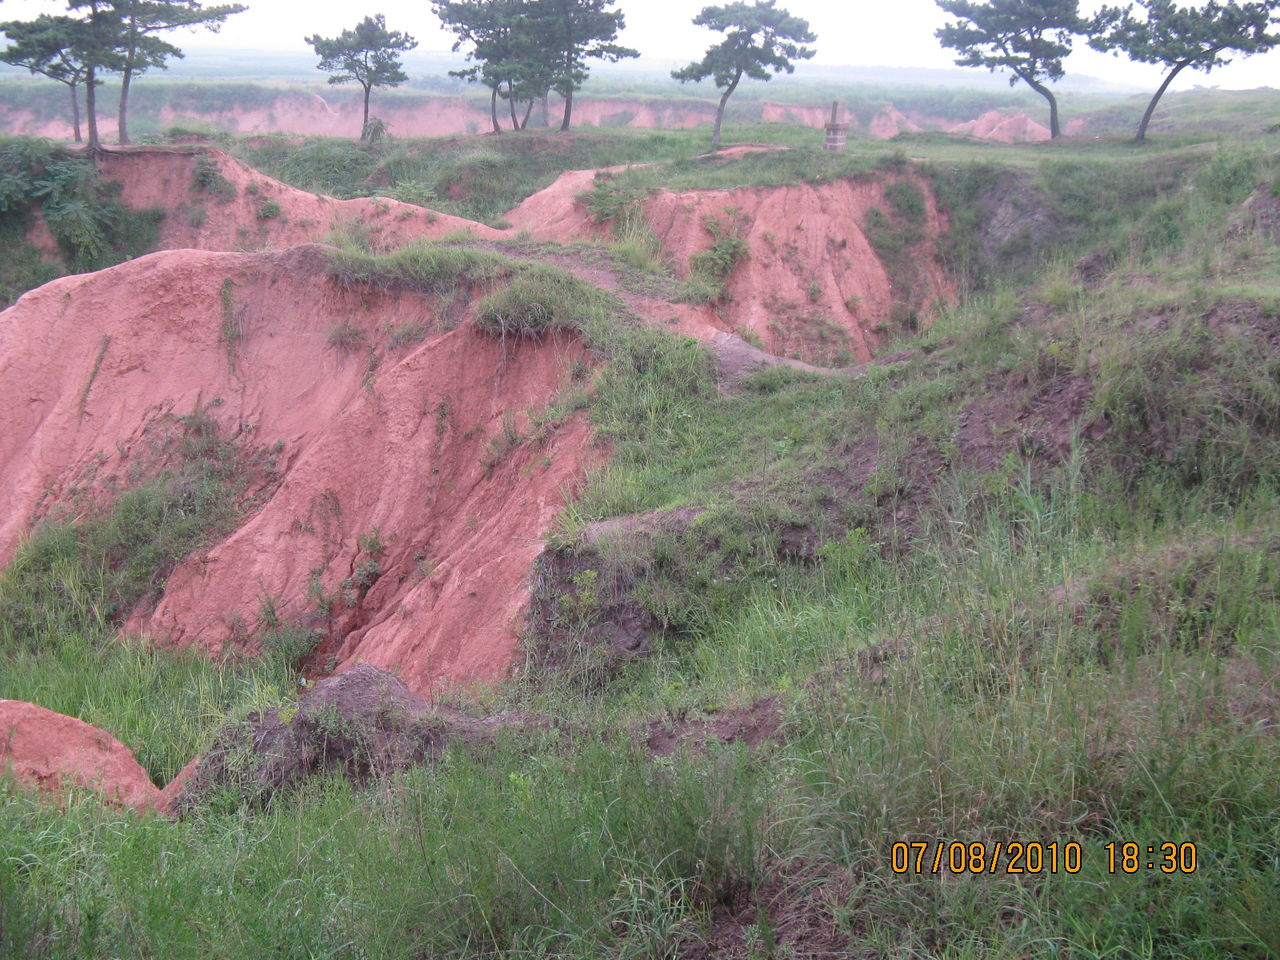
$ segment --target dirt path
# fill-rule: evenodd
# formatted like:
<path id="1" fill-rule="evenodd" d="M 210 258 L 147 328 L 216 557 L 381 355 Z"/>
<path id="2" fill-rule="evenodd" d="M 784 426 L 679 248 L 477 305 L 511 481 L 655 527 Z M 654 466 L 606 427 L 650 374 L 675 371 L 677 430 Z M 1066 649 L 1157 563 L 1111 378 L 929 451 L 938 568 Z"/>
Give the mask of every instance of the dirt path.
<path id="1" fill-rule="evenodd" d="M 722 387 L 730 388 L 744 377 L 764 368 L 786 366 L 803 372 L 827 375 L 843 375 L 853 368 L 822 367 L 770 353 L 753 345 L 738 335 L 708 322 L 704 311 L 692 305 L 641 293 L 635 288 L 642 283 L 667 286 L 674 296 L 678 286 L 674 277 L 655 275 L 630 276 L 623 270 L 600 262 L 608 254 L 579 244 L 578 249 L 544 242 L 533 245 L 507 241 L 482 240 L 473 244 L 525 262 L 551 263 L 583 281 L 617 298 L 635 318 L 651 326 L 690 336 L 706 343 L 716 359 L 718 380 Z"/>

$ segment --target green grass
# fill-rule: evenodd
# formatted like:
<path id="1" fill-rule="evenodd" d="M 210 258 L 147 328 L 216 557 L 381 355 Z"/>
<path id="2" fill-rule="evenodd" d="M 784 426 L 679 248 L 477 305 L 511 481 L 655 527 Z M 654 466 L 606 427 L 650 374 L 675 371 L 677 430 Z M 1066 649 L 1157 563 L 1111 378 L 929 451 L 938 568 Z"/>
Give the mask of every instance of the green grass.
<path id="1" fill-rule="evenodd" d="M 572 571 L 548 609 L 590 662 L 592 630 L 623 604 L 653 617 L 652 655 L 580 675 L 549 670 L 531 633 L 529 669 L 483 697 L 484 706 L 541 715 L 548 728 L 450 748 L 441 762 L 362 791 L 338 780 L 320 780 L 258 812 L 213 803 L 180 823 L 126 817 L 83 800 L 61 812 L 10 792 L 0 814 L 0 953 L 23 956 L 670 957 L 708 937 L 727 906 L 758 956 L 803 955 L 796 931 L 841 934 L 868 956 L 1269 958 L 1280 952 L 1280 750 L 1276 636 L 1280 635 L 1279 408 L 1280 257 L 1272 241 L 1232 227 L 1232 211 L 1248 187 L 1274 179 L 1273 162 L 1232 144 L 1118 158 L 1040 154 L 1011 168 L 941 160 L 933 173 L 955 215 L 1011 181 L 1049 203 L 1056 221 L 1032 256 L 1003 272 L 989 265 L 984 286 L 926 330 L 901 336 L 905 360 L 846 379 L 769 370 L 723 392 L 702 344 L 631 322 L 611 299 L 556 269 L 457 242 L 375 253 L 350 242 L 332 254 L 331 270 L 343 283 L 412 289 L 433 298 L 463 289 L 494 336 L 576 330 L 602 361 L 561 397 L 556 415 L 584 408 L 612 457 L 589 480 L 550 540 Z M 74 559 L 78 580 L 56 579 L 54 563 L 8 571 L 20 600 L 58 591 L 73 602 L 32 604 L 46 620 L 12 618 L 4 682 L 120 732 L 167 772 L 191 750 L 196 728 L 171 735 L 138 702 L 208 721 L 287 694 L 280 661 L 227 667 L 74 636 L 113 601 L 96 564 Z M 895 842 L 1080 843 L 1081 873 L 916 875 L 891 869 Z M 720 745 L 655 759 L 642 742 L 653 720 L 717 721 L 764 696 L 779 697 L 785 744 Z M 1109 872 L 1105 843 L 1196 843 L 1200 865 L 1192 875 Z M 687 511 L 674 527 L 591 539 L 590 523 L 634 513 Z M 952 263 L 980 263 L 986 222 L 981 208 L 958 230 Z M 919 214 L 917 198 L 904 189 L 887 196 L 887 225 L 905 230 Z M 1076 258 L 1103 251 L 1105 275 L 1086 284 L 1073 271 Z M 88 672 L 110 677 L 119 701 L 95 706 Z M 98 542 L 83 531 L 59 535 L 71 544 Z M 724 177 L 777 175 L 764 165 Z"/>
<path id="2" fill-rule="evenodd" d="M 497 336 L 537 337 L 558 332 L 583 333 L 590 342 L 602 347 L 614 338 L 619 303 L 560 268 L 528 260 L 518 260 L 498 252 L 470 247 L 463 241 L 425 241 L 382 252 L 374 252 L 357 242 L 343 242 L 328 254 L 328 272 L 341 284 L 348 287 L 370 286 L 385 289 L 405 289 L 452 303 L 458 293 L 478 295 L 474 308 L 476 324 L 482 329 Z"/>

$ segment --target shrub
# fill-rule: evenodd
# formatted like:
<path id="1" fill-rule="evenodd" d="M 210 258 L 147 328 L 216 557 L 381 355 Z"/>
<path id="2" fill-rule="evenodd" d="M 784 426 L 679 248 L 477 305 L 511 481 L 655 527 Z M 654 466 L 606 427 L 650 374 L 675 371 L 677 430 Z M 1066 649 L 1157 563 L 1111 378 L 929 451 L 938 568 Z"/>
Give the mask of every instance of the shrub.
<path id="1" fill-rule="evenodd" d="M 589 288 L 563 271 L 539 266 L 531 268 L 519 275 L 505 288 L 484 298 L 477 306 L 477 323 L 485 331 L 502 336 L 538 337 L 550 332 L 571 330 L 579 327 L 580 317 L 577 310 Z"/>
<path id="2" fill-rule="evenodd" d="M 722 217 L 706 216 L 702 224 L 714 240 L 711 247 L 691 256 L 689 261 L 690 273 L 678 298 L 685 302 L 703 303 L 723 300 L 727 293 L 727 280 L 738 263 L 748 256 L 748 245 L 741 235 L 744 229 L 741 212 L 734 208 L 728 208 Z"/>
<path id="3" fill-rule="evenodd" d="M 331 329 L 327 339 L 329 345 L 342 352 L 352 352 L 361 348 L 366 342 L 365 334 L 361 329 L 345 321 Z"/>
<path id="4" fill-rule="evenodd" d="M 926 210 L 924 193 L 917 184 L 909 180 L 899 180 L 887 185 L 884 190 L 884 196 L 895 216 L 911 224 L 919 225 L 924 222 Z"/>
<path id="5" fill-rule="evenodd" d="M 119 202 L 120 183 L 101 180 L 94 164 L 40 139 L 19 138 L 0 145 L 0 226 L 25 247 L 25 232 L 33 213 L 40 210 L 57 243 L 65 263 L 75 271 L 85 272 L 109 266 L 154 249 L 163 210 L 132 210 Z M 49 278 L 50 269 L 29 264 L 27 270 L 6 269 L 7 274 L 21 273 L 25 279 Z M 18 256 L 19 265 L 28 258 Z"/>
<path id="6" fill-rule="evenodd" d="M 234 185 L 223 176 L 215 160 L 207 154 L 202 154 L 197 157 L 193 168 L 192 179 L 192 190 L 206 193 L 224 202 L 233 198 L 236 192 Z"/>

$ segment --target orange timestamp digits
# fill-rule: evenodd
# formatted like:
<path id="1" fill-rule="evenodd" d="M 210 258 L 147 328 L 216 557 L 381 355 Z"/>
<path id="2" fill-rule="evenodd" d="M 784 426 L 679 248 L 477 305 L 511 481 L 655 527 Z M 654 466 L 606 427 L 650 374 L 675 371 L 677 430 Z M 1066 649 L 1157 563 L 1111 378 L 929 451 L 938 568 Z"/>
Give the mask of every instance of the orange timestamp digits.
<path id="1" fill-rule="evenodd" d="M 1108 871 L 1113 874 L 1119 872 L 1131 874 L 1144 870 L 1153 871 L 1157 870 L 1166 874 L 1181 873 L 1190 874 L 1196 871 L 1198 863 L 1198 851 L 1195 842 L 1169 842 L 1143 846 L 1133 842 L 1110 842 L 1103 847 L 1108 853 Z"/>
<path id="2" fill-rule="evenodd" d="M 983 841 L 971 842 L 936 840 L 893 843 L 891 850 L 891 869 L 898 874 L 960 873 L 979 874 L 1078 874 L 1083 867 L 1084 849 L 1079 842 L 1025 842 Z M 1192 842 L 1166 842 L 1148 845 L 1114 841 L 1101 846 L 1107 855 L 1107 872 L 1132 874 L 1142 871 L 1185 874 L 1195 873 L 1198 866 L 1198 846 Z"/>
<path id="3" fill-rule="evenodd" d="M 983 841 L 968 842 L 937 840 L 893 843 L 891 851 L 891 867 L 894 873 L 936 874 L 945 870 L 950 873 L 997 874 L 1079 873 L 1082 868 L 1083 850 L 1080 843 L 1073 841 L 1062 843 Z"/>

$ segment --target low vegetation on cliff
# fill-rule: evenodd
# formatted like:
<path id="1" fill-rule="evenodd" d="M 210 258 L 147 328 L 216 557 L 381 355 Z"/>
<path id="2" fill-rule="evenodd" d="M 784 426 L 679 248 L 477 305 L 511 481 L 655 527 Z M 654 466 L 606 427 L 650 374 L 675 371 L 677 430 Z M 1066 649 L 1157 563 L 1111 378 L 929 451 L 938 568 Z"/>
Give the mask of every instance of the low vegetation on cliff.
<path id="1" fill-rule="evenodd" d="M 0 138 L 0 240 L 7 255 L 0 265 L 0 305 L 8 305 L 24 291 L 65 273 L 100 269 L 155 249 L 162 210 L 131 210 L 118 201 L 119 185 L 100 179 L 91 161 L 45 141 L 28 138 Z M 31 230 L 38 219 L 46 227 L 53 249 L 38 249 L 31 241 Z"/>

